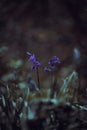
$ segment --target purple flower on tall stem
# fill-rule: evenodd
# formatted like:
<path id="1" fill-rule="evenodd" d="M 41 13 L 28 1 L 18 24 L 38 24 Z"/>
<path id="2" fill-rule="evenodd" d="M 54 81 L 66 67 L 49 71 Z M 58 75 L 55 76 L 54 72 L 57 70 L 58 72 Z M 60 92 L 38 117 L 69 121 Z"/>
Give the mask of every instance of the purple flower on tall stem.
<path id="1" fill-rule="evenodd" d="M 38 69 L 41 65 L 39 61 L 38 62 L 34 54 L 32 54 L 29 52 L 26 53 L 29 55 L 29 60 L 32 64 L 31 69 L 32 71 L 36 69 L 37 77 L 38 86 L 40 89 L 40 85 L 39 74 L 39 70 Z"/>
<path id="2" fill-rule="evenodd" d="M 40 64 L 39 60 L 38 62 L 34 54 L 32 54 L 28 52 L 27 53 L 29 56 L 29 60 L 32 64 L 31 69 L 32 70 L 39 68 L 41 64 Z"/>
<path id="3" fill-rule="evenodd" d="M 51 80 L 50 80 L 52 85 L 51 89 L 51 93 L 50 97 L 53 98 L 56 91 L 54 90 L 56 90 L 57 82 L 57 78 L 55 74 L 57 73 L 57 68 L 60 63 L 60 59 L 56 56 L 55 56 L 51 59 L 50 59 L 48 63 L 49 67 L 45 67 L 44 70 L 46 72 L 50 72 L 50 73 L 51 78 L 50 76 Z"/>

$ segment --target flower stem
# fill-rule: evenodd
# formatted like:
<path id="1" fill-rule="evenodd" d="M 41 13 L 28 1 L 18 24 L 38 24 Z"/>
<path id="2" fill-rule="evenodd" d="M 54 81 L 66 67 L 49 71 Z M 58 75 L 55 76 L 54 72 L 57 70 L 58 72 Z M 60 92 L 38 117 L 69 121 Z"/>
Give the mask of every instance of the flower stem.
<path id="1" fill-rule="evenodd" d="M 36 71 L 37 77 L 38 88 L 40 89 L 40 82 L 39 75 L 39 71 L 37 67 Z"/>

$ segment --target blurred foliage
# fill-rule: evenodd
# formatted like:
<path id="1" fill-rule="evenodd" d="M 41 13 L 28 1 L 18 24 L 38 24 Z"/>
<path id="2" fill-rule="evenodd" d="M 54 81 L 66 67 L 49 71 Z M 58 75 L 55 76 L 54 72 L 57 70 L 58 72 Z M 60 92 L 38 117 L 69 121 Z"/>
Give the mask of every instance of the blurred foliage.
<path id="1" fill-rule="evenodd" d="M 1 46 L 0 48 L 0 52 L 1 54 L 8 50 L 8 47 L 4 46 Z"/>
<path id="2" fill-rule="evenodd" d="M 13 129 L 22 130 L 27 130 L 27 128 L 34 130 L 39 129 L 40 126 L 43 130 L 48 130 L 56 128 L 64 130 L 68 129 L 69 130 L 73 128 L 79 128 L 80 126 L 83 128 L 87 128 L 87 127 L 83 125 L 87 119 L 85 117 L 84 111 L 87 112 L 87 106 L 85 101 L 86 101 L 86 96 L 84 99 L 83 92 L 80 92 L 80 81 L 79 74 L 81 74 L 76 71 L 77 64 L 74 62 L 75 67 L 73 67 L 73 63 L 71 61 L 71 64 L 66 66 L 66 65 L 63 60 L 58 67 L 58 72 L 57 70 L 51 78 L 50 72 L 48 75 L 47 73 L 47 77 L 46 81 L 42 81 L 40 78 L 40 83 L 41 87 L 39 88 L 38 89 L 37 83 L 33 78 L 29 69 L 27 71 L 26 62 L 24 66 L 24 61 L 20 59 L 14 60 L 16 59 L 9 59 L 9 61 L 4 66 L 6 65 L 9 69 L 9 71 L 5 73 L 1 76 L 0 83 L 0 113 L 5 113 L 0 115 L 0 128 L 5 130 L 8 129 L 15 130 Z M 73 121 L 72 119 L 70 124 L 69 121 L 72 117 Z M 81 117 L 80 113 L 84 113 Z M 80 125 L 79 123 L 81 120 L 82 124 Z M 59 114 L 60 112 L 60 107 L 61 109 L 61 114 Z M 75 111 L 75 113 L 73 117 L 72 115 Z M 82 88 L 85 90 L 86 92 L 86 88 Z M 74 121 L 77 119 L 78 117 L 78 121 Z M 35 126 L 37 122 L 37 126 L 35 128 Z M 75 57 L 77 55 L 74 55 L 74 59 Z M 1 61 L 5 60 L 3 59 L 3 57 Z M 59 75 L 62 73 L 62 76 Z M 79 58 L 81 57 L 77 57 L 75 58 Z M 84 115 L 84 119 L 82 119 L 83 117 Z M 73 126 L 71 125 L 73 122 Z M 44 83 L 45 87 L 43 85 Z M 3 54 L 2 57 L 4 56 Z M 69 113 L 71 114 L 70 116 Z M 40 122 L 41 119 L 41 124 Z"/>
<path id="3" fill-rule="evenodd" d="M 23 65 L 23 61 L 20 59 L 16 60 L 11 60 L 8 64 L 8 66 L 14 69 L 17 69 Z"/>

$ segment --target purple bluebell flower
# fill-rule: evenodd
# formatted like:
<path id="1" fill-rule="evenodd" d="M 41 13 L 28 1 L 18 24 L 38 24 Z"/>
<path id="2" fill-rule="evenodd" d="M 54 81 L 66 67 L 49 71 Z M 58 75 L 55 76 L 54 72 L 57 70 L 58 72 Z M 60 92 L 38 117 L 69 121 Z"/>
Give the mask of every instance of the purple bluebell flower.
<path id="1" fill-rule="evenodd" d="M 36 61 L 36 59 L 35 55 L 28 52 L 27 53 L 29 56 L 29 61 L 32 62 Z"/>
<path id="2" fill-rule="evenodd" d="M 36 58 L 34 54 L 32 54 L 29 59 L 29 61 L 34 62 L 36 61 Z"/>
<path id="3" fill-rule="evenodd" d="M 41 65 L 39 61 L 38 62 L 34 54 L 32 54 L 28 52 L 27 53 L 29 56 L 29 61 L 32 63 L 31 70 L 33 70 L 40 67 L 40 65 Z"/>
<path id="4" fill-rule="evenodd" d="M 51 67 L 55 67 L 55 65 L 60 64 L 60 59 L 56 56 L 54 56 L 48 63 Z"/>
<path id="5" fill-rule="evenodd" d="M 45 67 L 44 70 L 46 72 L 50 72 L 55 71 L 57 65 L 60 64 L 60 59 L 56 56 L 53 57 L 53 58 L 49 60 L 48 65 L 49 63 L 49 67 Z"/>
<path id="6" fill-rule="evenodd" d="M 33 70 L 40 67 L 41 64 L 39 63 L 41 62 L 35 61 L 31 63 L 33 63 L 32 67 L 31 65 L 31 70 Z"/>

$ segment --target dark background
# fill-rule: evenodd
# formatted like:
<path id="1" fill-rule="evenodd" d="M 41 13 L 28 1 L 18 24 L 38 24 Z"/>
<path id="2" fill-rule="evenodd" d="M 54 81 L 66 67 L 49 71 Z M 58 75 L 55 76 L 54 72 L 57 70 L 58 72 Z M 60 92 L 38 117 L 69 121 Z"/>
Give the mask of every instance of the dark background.
<path id="1" fill-rule="evenodd" d="M 60 44 L 65 44 L 65 45 L 73 43 L 74 44 L 82 44 L 82 46 L 85 46 L 86 42 L 87 30 L 87 1 L 85 0 L 38 0 L 24 0 L 26 1 L 20 0 L 1 0 L 0 3 L 0 30 L 1 44 L 8 44 L 9 46 L 14 44 L 14 46 L 19 46 L 27 48 L 28 45 L 31 45 L 31 42 L 36 44 L 51 44 L 56 44 L 57 47 Z M 55 47 L 54 45 L 53 50 Z M 40 50 L 39 48 L 38 52 Z"/>
<path id="2" fill-rule="evenodd" d="M 87 46 L 87 0 L 0 0 L 0 47 L 4 46 L 8 47 L 8 51 L 2 53 L 1 54 L 1 58 L 5 60 L 4 65 L 10 60 L 8 59 L 13 59 L 22 58 L 26 63 L 27 59 L 26 51 L 30 51 L 31 53 L 35 53 L 35 54 L 38 58 L 38 59 L 43 65 L 46 64 L 49 59 L 50 58 L 55 55 L 59 56 L 61 60 L 63 60 L 67 59 L 70 55 L 72 60 L 72 55 L 74 47 L 79 49 L 82 56 L 82 57 L 86 56 Z"/>

